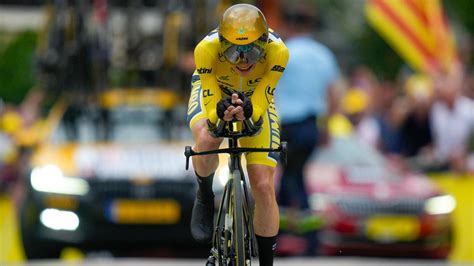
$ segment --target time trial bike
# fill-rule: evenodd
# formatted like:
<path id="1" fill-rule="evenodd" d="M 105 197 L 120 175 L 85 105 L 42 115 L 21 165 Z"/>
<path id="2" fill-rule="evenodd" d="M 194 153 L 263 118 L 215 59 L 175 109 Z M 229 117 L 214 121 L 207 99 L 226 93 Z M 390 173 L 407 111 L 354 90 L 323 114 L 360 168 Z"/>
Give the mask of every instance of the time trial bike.
<path id="1" fill-rule="evenodd" d="M 253 201 L 251 196 L 248 178 L 242 167 L 241 157 L 243 153 L 254 152 L 275 152 L 280 154 L 280 162 L 284 164 L 286 160 L 287 143 L 282 141 L 277 149 L 239 147 L 238 138 L 252 136 L 258 133 L 258 128 L 254 127 L 252 122 L 248 119 L 241 122 L 223 122 L 213 133 L 216 137 L 228 138 L 228 148 L 200 152 L 196 152 L 189 146 L 185 146 L 186 166 L 187 170 L 189 167 L 189 158 L 193 156 L 225 153 L 229 154 L 229 176 L 224 188 L 218 211 L 215 217 L 212 247 L 206 265 L 239 266 L 250 265 L 252 258 L 258 257 L 257 243 L 253 226 Z"/>

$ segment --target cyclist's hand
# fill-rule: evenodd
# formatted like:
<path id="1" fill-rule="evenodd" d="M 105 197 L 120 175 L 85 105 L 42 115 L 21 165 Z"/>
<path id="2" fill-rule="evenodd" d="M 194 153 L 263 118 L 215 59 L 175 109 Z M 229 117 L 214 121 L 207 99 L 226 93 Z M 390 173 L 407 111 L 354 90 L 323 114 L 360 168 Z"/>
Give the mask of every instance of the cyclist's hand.
<path id="1" fill-rule="evenodd" d="M 244 119 L 238 119 L 241 120 L 248 119 L 252 117 L 253 112 L 253 108 L 252 104 L 250 100 L 246 95 L 241 92 L 237 92 L 239 93 L 235 93 L 231 96 L 237 95 L 238 99 L 235 100 L 235 102 L 238 102 L 241 107 L 242 105 Z"/>
<path id="2" fill-rule="evenodd" d="M 233 93 L 231 99 L 232 104 L 235 105 L 242 106 L 243 104 L 243 100 L 241 99 L 239 94 L 235 93 Z"/>
<path id="3" fill-rule="evenodd" d="M 253 109 L 250 101 L 243 93 L 239 92 L 237 93 L 233 93 L 231 97 L 222 98 L 217 104 L 217 108 L 216 109 L 218 117 L 223 120 L 228 122 L 238 120 L 236 121 L 241 121 L 252 116 Z"/>
<path id="4" fill-rule="evenodd" d="M 229 97 L 225 97 L 225 98 L 220 99 L 218 103 L 217 102 L 216 110 L 218 117 L 222 120 L 224 120 L 225 112 L 232 106 L 232 102 L 230 98 Z"/>
<path id="5" fill-rule="evenodd" d="M 245 118 L 243 107 L 243 101 L 240 97 L 239 99 L 239 94 L 235 93 L 233 93 L 231 97 L 231 101 L 233 106 L 235 106 L 236 107 L 230 110 L 228 108 L 228 115 L 233 114 L 232 117 L 239 121 L 243 121 Z M 228 121 L 230 120 L 225 120 Z"/>
<path id="6" fill-rule="evenodd" d="M 231 121 L 238 120 L 240 121 L 244 119 L 243 110 L 241 106 L 237 106 L 231 105 L 224 112 L 223 120 L 228 122 Z"/>
<path id="7" fill-rule="evenodd" d="M 242 106 L 240 106 L 242 103 L 237 94 L 234 93 L 230 99 L 230 97 L 222 98 L 217 104 L 216 110 L 218 116 L 221 120 L 229 122 L 229 121 L 242 120 L 243 120 L 243 111 Z"/>

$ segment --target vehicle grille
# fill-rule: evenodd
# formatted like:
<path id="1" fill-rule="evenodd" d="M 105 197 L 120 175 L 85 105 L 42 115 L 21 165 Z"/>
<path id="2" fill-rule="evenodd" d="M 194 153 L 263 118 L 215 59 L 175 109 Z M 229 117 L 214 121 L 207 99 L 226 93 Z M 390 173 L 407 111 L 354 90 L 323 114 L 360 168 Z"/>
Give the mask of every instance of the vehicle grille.
<path id="1" fill-rule="evenodd" d="M 93 180 L 95 181 L 90 181 L 91 193 L 94 197 L 105 198 L 150 198 L 169 197 L 183 194 L 188 195 L 195 191 L 195 184 L 192 182 L 187 182 L 158 181 L 145 185 L 136 185 L 128 181 L 103 181 Z"/>
<path id="2" fill-rule="evenodd" d="M 393 214 L 419 214 L 423 211 L 424 205 L 424 200 L 402 199 L 387 201 L 378 201 L 373 199 L 363 198 L 349 198 L 347 199 L 339 199 L 337 202 L 338 207 L 342 209 L 346 213 L 358 215 L 368 215 L 376 213 Z"/>

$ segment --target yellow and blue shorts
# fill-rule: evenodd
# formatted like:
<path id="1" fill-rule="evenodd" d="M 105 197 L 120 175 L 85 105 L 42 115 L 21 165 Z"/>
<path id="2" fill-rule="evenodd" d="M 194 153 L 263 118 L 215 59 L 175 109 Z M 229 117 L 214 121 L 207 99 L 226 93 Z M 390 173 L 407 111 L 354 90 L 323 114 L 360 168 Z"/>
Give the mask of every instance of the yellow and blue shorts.
<path id="1" fill-rule="evenodd" d="M 263 122 L 262 131 L 256 136 L 240 138 L 238 143 L 242 147 L 271 148 L 276 149 L 280 146 L 280 141 L 279 118 L 274 103 L 272 102 L 266 111 L 263 116 Z M 207 119 L 206 109 L 203 104 L 201 82 L 198 75 L 193 75 L 192 80 L 192 89 L 188 105 L 187 120 L 189 126 L 191 129 L 195 122 L 202 119 Z M 273 167 L 276 167 L 278 159 L 278 153 L 274 152 L 264 153 L 266 152 L 259 152 L 257 153 L 247 153 L 246 158 L 247 164 L 256 164 L 265 165 Z"/>

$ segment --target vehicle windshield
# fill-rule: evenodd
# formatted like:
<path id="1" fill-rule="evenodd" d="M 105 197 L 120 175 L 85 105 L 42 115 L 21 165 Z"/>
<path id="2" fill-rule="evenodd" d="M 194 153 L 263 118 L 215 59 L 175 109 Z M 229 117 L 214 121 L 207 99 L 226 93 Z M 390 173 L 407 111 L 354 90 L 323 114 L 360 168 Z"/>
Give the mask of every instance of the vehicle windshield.
<path id="1" fill-rule="evenodd" d="M 333 139 L 328 147 L 322 149 L 317 153 L 316 158 L 318 163 L 340 167 L 344 170 L 347 177 L 351 182 L 360 183 L 374 182 L 374 181 L 383 179 L 386 180 L 396 180 L 400 177 L 394 171 L 387 167 L 386 162 L 382 154 L 369 146 L 362 143 L 355 138 L 351 137 L 352 138 L 337 138 Z"/>
<path id="2" fill-rule="evenodd" d="M 122 105 L 111 108 L 100 108 L 96 106 L 90 106 L 78 108 L 72 106 L 68 107 L 54 132 L 53 131 L 51 142 L 58 144 L 71 142 L 82 143 L 104 142 L 125 143 L 145 143 L 186 139 L 190 137 L 185 135 L 186 130 L 184 123 L 174 117 L 176 111 L 167 111 L 157 106 L 151 105 Z"/>

